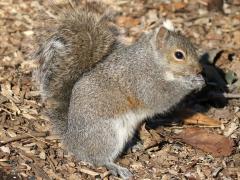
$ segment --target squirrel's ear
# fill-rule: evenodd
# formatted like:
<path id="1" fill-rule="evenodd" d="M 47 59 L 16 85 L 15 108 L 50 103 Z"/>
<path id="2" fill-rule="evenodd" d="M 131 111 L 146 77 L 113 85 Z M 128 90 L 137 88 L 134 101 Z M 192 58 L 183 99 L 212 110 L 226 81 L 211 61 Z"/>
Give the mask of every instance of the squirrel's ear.
<path id="1" fill-rule="evenodd" d="M 157 28 L 156 43 L 157 47 L 160 48 L 164 47 L 164 43 L 165 43 L 167 38 L 169 34 L 169 32 L 166 28 L 162 27 L 161 26 L 158 30 Z"/>

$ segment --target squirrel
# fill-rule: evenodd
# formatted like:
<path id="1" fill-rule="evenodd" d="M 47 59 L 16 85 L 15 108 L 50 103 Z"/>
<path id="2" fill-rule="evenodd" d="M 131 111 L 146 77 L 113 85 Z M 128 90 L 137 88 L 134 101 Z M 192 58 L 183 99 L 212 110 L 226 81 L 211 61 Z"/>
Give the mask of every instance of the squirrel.
<path id="1" fill-rule="evenodd" d="M 40 36 L 42 40 L 37 42 L 38 46 L 34 57 L 39 66 L 35 73 L 39 82 L 42 99 L 46 106 L 48 115 L 52 121 L 55 129 L 61 136 L 66 148 L 79 160 L 91 163 L 97 166 L 104 166 L 111 171 L 113 175 L 118 175 L 125 180 L 133 175 L 128 169 L 116 164 L 115 160 L 118 156 L 139 125 L 147 118 L 168 112 L 173 108 L 187 95 L 193 91 L 199 90 L 206 84 L 201 74 L 202 68 L 199 62 L 195 47 L 185 36 L 161 26 L 143 35 L 133 45 L 126 45 L 119 40 L 114 27 L 105 16 L 89 8 L 76 8 L 72 10 L 66 10 L 54 19 L 53 26 L 48 24 L 48 30 Z"/>

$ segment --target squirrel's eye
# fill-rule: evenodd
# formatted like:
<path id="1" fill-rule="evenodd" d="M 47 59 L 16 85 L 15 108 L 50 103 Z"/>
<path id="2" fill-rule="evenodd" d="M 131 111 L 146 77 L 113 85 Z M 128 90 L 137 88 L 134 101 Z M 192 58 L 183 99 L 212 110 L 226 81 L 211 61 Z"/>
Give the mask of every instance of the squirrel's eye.
<path id="1" fill-rule="evenodd" d="M 184 58 L 184 53 L 181 51 L 176 51 L 174 55 L 177 61 L 178 60 L 183 60 Z"/>

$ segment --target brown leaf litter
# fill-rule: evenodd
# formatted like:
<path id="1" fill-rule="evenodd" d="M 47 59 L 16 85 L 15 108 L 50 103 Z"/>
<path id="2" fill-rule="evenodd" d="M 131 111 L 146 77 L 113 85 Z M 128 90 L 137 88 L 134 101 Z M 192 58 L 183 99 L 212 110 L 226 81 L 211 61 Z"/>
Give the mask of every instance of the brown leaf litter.
<path id="1" fill-rule="evenodd" d="M 134 173 L 134 179 L 240 179 L 240 125 L 239 121 L 240 115 L 240 104 L 239 100 L 240 88 L 240 34 L 240 5 L 238 0 L 225 1 L 215 0 L 168 0 L 162 1 L 140 0 L 124 1 L 103 0 L 114 9 L 113 23 L 122 26 L 123 30 L 119 38 L 128 43 L 132 43 L 144 32 L 150 30 L 163 21 L 167 19 L 172 21 L 176 29 L 190 38 L 197 46 L 200 54 L 207 51 L 209 56 L 204 63 L 209 87 L 202 94 L 191 98 L 186 106 L 196 113 L 182 112 L 182 115 L 177 115 L 173 118 L 157 119 L 160 125 L 155 130 L 144 124 L 140 129 L 137 144 L 124 153 L 117 161 L 128 168 Z M 34 48 L 32 41 L 38 22 L 39 14 L 55 15 L 48 0 L 34 0 L 30 1 L 22 0 L 15 1 L 1 0 L 0 6 L 0 121 L 0 175 L 2 179 L 92 179 L 119 179 L 110 175 L 106 168 L 93 166 L 84 162 L 78 162 L 71 154 L 67 153 L 59 139 L 51 129 L 51 122 L 42 113 L 42 105 L 39 99 L 39 93 L 31 77 L 31 72 L 35 65 L 30 60 L 30 52 Z M 66 6 L 67 0 L 54 0 L 58 7 Z M 71 0 L 72 4 L 84 4 L 85 1 Z M 177 123 L 173 119 L 182 119 L 182 123 Z M 171 138 L 178 133 L 179 139 Z M 229 89 L 222 95 L 222 89 Z M 222 104 L 222 96 L 227 99 Z"/>
<path id="2" fill-rule="evenodd" d="M 215 157 L 227 156 L 231 155 L 231 154 L 233 150 L 234 144 L 233 140 L 222 135 L 216 134 L 203 129 L 195 128 L 186 128 L 188 129 L 184 129 L 181 133 L 177 134 L 174 138 L 180 139 L 181 141 L 186 143 L 192 146 L 200 149 L 206 152 L 210 153 Z"/>

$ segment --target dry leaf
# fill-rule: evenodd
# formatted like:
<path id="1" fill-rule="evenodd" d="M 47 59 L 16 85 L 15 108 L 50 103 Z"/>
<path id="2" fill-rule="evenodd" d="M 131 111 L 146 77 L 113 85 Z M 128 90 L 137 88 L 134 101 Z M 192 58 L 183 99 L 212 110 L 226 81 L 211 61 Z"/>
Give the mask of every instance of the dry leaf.
<path id="1" fill-rule="evenodd" d="M 200 149 L 211 154 L 216 157 L 227 156 L 231 155 L 231 154 L 233 150 L 234 143 L 232 139 L 226 137 L 218 134 L 211 133 L 203 129 L 195 128 L 189 128 L 185 129 L 180 133 L 173 138 L 181 139 L 179 140 L 192 146 Z"/>
<path id="2" fill-rule="evenodd" d="M 136 26 L 140 24 L 140 20 L 138 19 L 137 19 L 130 17 L 125 16 L 121 16 L 116 19 L 116 23 L 120 26 L 123 26 L 128 28 L 129 27 Z"/>
<path id="3" fill-rule="evenodd" d="M 141 128 L 139 135 L 140 135 L 140 138 L 143 142 L 144 149 L 147 149 L 156 145 L 160 143 L 162 139 L 158 133 L 153 130 L 152 129 L 148 131 L 145 126 L 145 123 Z"/>
<path id="4" fill-rule="evenodd" d="M 184 119 L 183 122 L 185 124 L 201 125 L 210 126 L 214 126 L 219 127 L 221 126 L 221 122 L 218 120 L 216 120 L 205 115 L 201 113 L 197 113 L 192 116 Z"/>
<path id="5" fill-rule="evenodd" d="M 32 34 L 39 30 L 37 26 L 43 22 L 36 16 L 47 14 L 53 17 L 62 9 L 67 6 L 68 0 L 54 0 L 56 11 L 48 0 L 38 1 L 30 1 L 22 0 L 18 1 L 0 0 L 0 84 L 0 142 L 8 142 L 0 152 L 0 175 L 5 169 L 7 173 L 17 173 L 23 179 L 33 178 L 38 179 L 93 179 L 97 178 L 108 179 L 106 168 L 94 168 L 86 163 L 78 162 L 74 156 L 65 149 L 59 138 L 55 136 L 46 137 L 38 136 L 32 139 L 31 135 L 48 131 L 53 135 L 52 127 L 49 118 L 42 114 L 42 104 L 39 97 L 38 89 L 31 80 L 33 70 L 40 65 L 31 60 L 30 55 L 34 49 L 32 41 Z M 102 0 L 110 6 L 105 15 L 110 15 L 110 19 L 116 22 L 117 16 L 123 16 L 118 19 L 120 24 L 127 28 L 119 28 L 119 34 L 118 39 L 125 44 L 130 45 L 139 38 L 143 31 L 147 31 L 152 29 L 164 20 L 171 19 L 176 29 L 192 39 L 194 43 L 198 44 L 199 50 L 219 49 L 224 51 L 220 58 L 211 58 L 211 54 L 208 53 L 210 60 L 215 60 L 210 63 L 221 70 L 216 72 L 216 68 L 206 67 L 206 78 L 221 86 L 225 85 L 224 74 L 230 70 L 237 74 L 240 80 L 240 44 L 239 23 L 240 19 L 239 10 L 239 0 L 224 1 L 224 14 L 208 12 L 206 7 L 223 9 L 217 5 L 210 7 L 209 0 L 199 0 L 196 4 L 191 1 L 152 1 Z M 157 149 L 159 136 L 156 131 L 146 128 L 145 139 L 156 151 L 152 151 L 141 149 L 134 153 L 127 154 L 121 164 L 131 169 L 137 179 L 170 179 L 176 176 L 180 179 L 197 179 L 211 177 L 219 175 L 217 179 L 230 177 L 237 178 L 240 172 L 239 167 L 240 161 L 236 151 L 233 157 L 209 159 L 206 163 L 198 163 L 202 153 L 196 154 L 191 147 L 180 144 L 165 144 L 161 149 Z M 240 113 L 232 111 L 235 107 L 239 107 L 239 101 L 231 100 L 224 109 L 216 109 L 209 107 L 211 117 L 224 123 L 218 131 L 239 141 L 239 120 L 234 118 L 240 117 Z M 172 127 L 159 128 L 159 134 L 164 134 L 164 137 L 172 141 L 169 137 L 172 132 Z M 239 80 L 229 87 L 231 93 L 239 93 Z M 228 166 L 218 173 L 218 165 L 226 162 Z M 69 0 L 74 4 L 84 5 L 86 1 Z M 83 173 L 73 168 L 79 168 L 92 170 Z M 175 116 L 181 120 L 183 116 Z M 7 147 L 11 148 L 9 154 L 5 152 L 9 152 Z M 113 176 L 109 179 L 118 179 Z M 211 85 L 210 90 L 214 89 Z M 99 173 L 94 176 L 95 172 Z"/>

